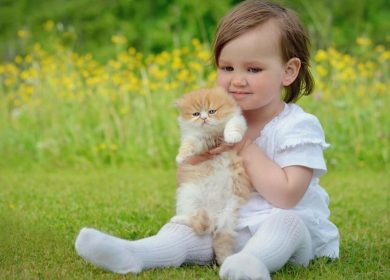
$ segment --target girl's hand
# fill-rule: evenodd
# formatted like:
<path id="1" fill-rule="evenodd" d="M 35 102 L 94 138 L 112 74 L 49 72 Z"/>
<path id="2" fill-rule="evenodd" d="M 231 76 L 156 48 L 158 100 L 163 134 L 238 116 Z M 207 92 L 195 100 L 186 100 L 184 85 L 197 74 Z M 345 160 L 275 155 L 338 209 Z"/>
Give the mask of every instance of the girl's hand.
<path id="1" fill-rule="evenodd" d="M 184 164 L 196 165 L 208 160 L 212 158 L 214 156 L 208 152 L 207 153 L 199 154 L 201 155 L 196 155 L 192 156 L 185 161 L 184 161 L 183 165 Z"/>
<path id="2" fill-rule="evenodd" d="M 196 165 L 213 158 L 215 154 L 216 155 L 229 150 L 234 150 L 239 154 L 248 146 L 250 145 L 252 141 L 245 139 L 242 140 L 242 141 L 234 145 L 230 145 L 225 143 L 211 150 L 210 151 L 200 155 L 196 155 L 189 158 L 184 162 L 178 166 L 176 176 L 177 185 L 179 185 L 183 182 L 183 178 L 182 177 L 184 165 Z"/>
<path id="3" fill-rule="evenodd" d="M 217 147 L 209 151 L 210 154 L 213 155 L 219 154 L 226 151 L 231 150 L 235 150 L 238 154 L 242 153 L 240 152 L 249 145 L 250 145 L 252 141 L 244 138 L 244 139 L 236 144 L 232 145 L 230 144 L 224 143 Z"/>
<path id="4" fill-rule="evenodd" d="M 193 156 L 184 161 L 183 163 L 178 166 L 176 173 L 176 180 L 178 187 L 183 181 L 183 168 L 185 168 L 184 165 L 196 165 L 213 158 L 213 155 L 209 153 L 203 153 L 205 154 L 197 155 Z"/>

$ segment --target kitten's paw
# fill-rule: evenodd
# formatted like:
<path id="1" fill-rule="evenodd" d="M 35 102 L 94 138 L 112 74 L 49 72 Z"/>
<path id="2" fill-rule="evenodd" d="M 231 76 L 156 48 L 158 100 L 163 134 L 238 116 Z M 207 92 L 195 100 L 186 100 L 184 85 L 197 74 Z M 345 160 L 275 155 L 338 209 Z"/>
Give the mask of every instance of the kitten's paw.
<path id="1" fill-rule="evenodd" d="M 243 135 L 240 132 L 236 131 L 225 131 L 224 134 L 224 141 L 229 144 L 234 144 L 239 142 L 243 139 Z"/>
<path id="2" fill-rule="evenodd" d="M 183 163 L 186 159 L 186 158 L 180 155 L 177 155 L 176 160 L 176 162 L 178 165 Z"/>
<path id="3" fill-rule="evenodd" d="M 207 212 L 205 209 L 199 209 L 196 214 L 191 217 L 191 225 L 194 230 L 197 234 L 204 234 L 211 233 L 212 228 L 211 223 L 211 221 Z"/>
<path id="4" fill-rule="evenodd" d="M 195 154 L 192 152 L 188 152 L 186 153 L 179 153 L 176 157 L 176 162 L 178 165 L 183 163 L 192 156 Z"/>
<path id="5" fill-rule="evenodd" d="M 185 215 L 177 215 L 173 217 L 170 220 L 170 222 L 174 223 L 179 224 L 190 226 L 191 224 L 189 217 Z"/>

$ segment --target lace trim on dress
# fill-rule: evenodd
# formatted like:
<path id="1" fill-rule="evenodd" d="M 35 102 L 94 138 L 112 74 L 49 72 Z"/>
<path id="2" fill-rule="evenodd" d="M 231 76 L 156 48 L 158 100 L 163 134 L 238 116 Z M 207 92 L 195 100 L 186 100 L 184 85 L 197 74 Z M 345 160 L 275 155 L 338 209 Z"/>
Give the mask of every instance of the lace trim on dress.
<path id="1" fill-rule="evenodd" d="M 289 139 L 278 148 L 278 152 L 284 151 L 285 150 L 289 148 L 293 148 L 298 146 L 307 144 L 320 145 L 323 150 L 324 150 L 330 147 L 330 145 L 322 140 L 323 139 L 309 139 L 302 138 L 298 139 Z"/>

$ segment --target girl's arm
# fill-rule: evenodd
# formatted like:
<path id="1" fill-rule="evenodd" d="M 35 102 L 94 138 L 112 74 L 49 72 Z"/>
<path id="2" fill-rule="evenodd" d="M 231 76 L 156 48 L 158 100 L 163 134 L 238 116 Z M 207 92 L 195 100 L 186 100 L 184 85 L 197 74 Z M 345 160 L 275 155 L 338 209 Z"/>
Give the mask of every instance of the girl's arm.
<path id="1" fill-rule="evenodd" d="M 302 166 L 291 166 L 282 168 L 273 161 L 269 159 L 259 147 L 256 144 L 252 143 L 243 148 L 240 153 L 243 158 L 245 167 L 253 187 L 269 202 L 277 207 L 286 209 L 294 207 L 300 200 L 303 196 L 310 183 L 313 173 L 313 169 Z"/>

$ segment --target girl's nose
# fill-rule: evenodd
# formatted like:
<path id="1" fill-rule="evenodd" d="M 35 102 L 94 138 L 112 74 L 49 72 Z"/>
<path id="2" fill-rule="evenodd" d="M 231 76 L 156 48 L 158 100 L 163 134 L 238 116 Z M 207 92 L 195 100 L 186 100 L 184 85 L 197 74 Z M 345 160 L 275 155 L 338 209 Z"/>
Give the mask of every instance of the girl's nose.
<path id="1" fill-rule="evenodd" d="M 241 75 L 236 75 L 238 76 L 233 77 L 232 81 L 232 85 L 237 86 L 246 86 L 247 84 L 247 82 L 245 78 Z"/>

